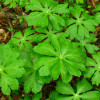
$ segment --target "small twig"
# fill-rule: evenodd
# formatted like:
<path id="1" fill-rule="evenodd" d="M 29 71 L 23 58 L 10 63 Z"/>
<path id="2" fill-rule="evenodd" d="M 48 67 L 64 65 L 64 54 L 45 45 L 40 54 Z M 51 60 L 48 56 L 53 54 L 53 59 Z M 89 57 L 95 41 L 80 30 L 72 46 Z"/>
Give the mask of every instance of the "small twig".
<path id="1" fill-rule="evenodd" d="M 7 32 L 4 37 L 4 42 L 6 40 L 9 34 L 9 32 Z"/>
<path id="2" fill-rule="evenodd" d="M 7 20 L 9 25 L 11 29 L 11 36 L 12 38 L 14 34 L 13 30 L 14 30 L 12 25 L 9 19 L 9 17 L 6 13 Z"/>

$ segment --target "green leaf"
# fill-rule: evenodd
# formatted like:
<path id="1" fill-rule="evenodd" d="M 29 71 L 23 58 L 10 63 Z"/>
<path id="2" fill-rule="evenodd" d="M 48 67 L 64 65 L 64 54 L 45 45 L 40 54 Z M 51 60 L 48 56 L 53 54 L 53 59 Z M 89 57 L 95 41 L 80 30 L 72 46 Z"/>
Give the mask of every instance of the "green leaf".
<path id="1" fill-rule="evenodd" d="M 53 0 L 44 0 L 46 1 L 40 0 L 31 0 L 30 3 L 29 2 L 26 6 L 26 10 L 30 11 L 29 10 L 35 11 L 31 13 L 30 14 L 25 16 L 25 18 L 29 26 L 33 26 L 32 25 L 44 27 L 49 25 L 50 22 L 51 24 L 54 28 L 54 29 L 59 30 L 60 30 L 62 26 L 65 26 L 65 22 L 62 16 L 58 15 L 60 14 L 64 14 L 69 12 L 67 8 L 68 6 L 68 4 L 58 4 L 58 2 Z"/>
<path id="2" fill-rule="evenodd" d="M 40 4 L 39 0 L 33 0 L 35 1 L 31 0 L 30 1 L 25 7 L 27 11 L 28 9 L 28 11 L 31 10 L 38 10 L 42 11 L 43 9 L 42 5 Z"/>
<path id="3" fill-rule="evenodd" d="M 17 31 L 13 37 L 23 38 L 22 37 L 22 33 L 19 31 L 18 33 Z"/>
<path id="4" fill-rule="evenodd" d="M 83 99 L 88 100 L 99 100 L 100 98 L 100 93 L 97 91 L 92 91 L 85 93 L 79 96 Z"/>
<path id="5" fill-rule="evenodd" d="M 87 83 L 89 82 L 85 79 L 81 80 L 83 81 L 77 83 L 77 92 L 78 94 L 83 93 L 87 91 L 92 89 L 92 87 L 90 83 Z"/>
<path id="6" fill-rule="evenodd" d="M 74 6 L 72 7 L 70 6 L 69 8 L 71 13 L 75 18 L 79 18 L 81 13 L 83 10 L 83 9 L 80 5 L 74 4 Z"/>
<path id="7" fill-rule="evenodd" d="M 50 99 L 52 100 L 56 100 L 59 96 L 59 93 L 55 91 L 52 91 L 50 95 Z"/>
<path id="8" fill-rule="evenodd" d="M 49 23 L 48 27 L 36 27 L 35 30 L 40 33 L 38 34 L 34 34 L 34 37 L 32 34 L 31 38 L 35 41 L 32 42 L 37 42 L 38 43 L 42 41 L 42 40 L 47 41 L 54 41 L 50 39 L 55 38 L 56 38 L 61 36 L 65 34 L 64 32 L 60 32 L 56 34 L 56 32 L 59 32 L 57 30 L 53 29 L 52 25 L 50 24 Z M 55 42 L 55 44 L 56 44 L 56 43 Z"/>
<path id="9" fill-rule="evenodd" d="M 48 76 L 50 73 L 49 69 L 47 65 L 45 65 L 45 66 L 40 68 L 39 72 L 40 76 Z"/>
<path id="10" fill-rule="evenodd" d="M 51 14 L 49 17 L 50 21 L 51 22 L 53 27 L 55 28 L 53 29 L 60 30 L 61 30 L 61 26 L 65 26 L 65 22 L 63 18 L 60 16 L 55 14 Z"/>
<path id="11" fill-rule="evenodd" d="M 16 1 L 14 1 L 10 4 L 9 8 L 16 8 L 17 4 Z"/>
<path id="12" fill-rule="evenodd" d="M 87 68 L 87 69 L 84 73 L 84 77 L 87 78 L 91 78 L 91 77 L 94 73 L 95 72 L 95 68 Z"/>
<path id="13" fill-rule="evenodd" d="M 66 33 L 66 36 L 69 36 L 70 34 L 70 38 L 71 40 L 75 38 L 77 34 L 77 26 L 78 25 L 74 24 L 72 25 L 67 29 L 65 33 Z"/>
<path id="14" fill-rule="evenodd" d="M 3 1 L 5 5 L 9 4 L 12 0 L 3 0 Z"/>
<path id="15" fill-rule="evenodd" d="M 95 21 L 90 19 L 86 20 L 83 22 L 83 24 L 89 31 L 95 32 L 96 31 L 95 26 Z"/>
<path id="16" fill-rule="evenodd" d="M 96 36 L 95 38 L 94 35 L 95 34 L 90 34 L 89 38 L 85 38 L 84 40 L 80 40 L 80 43 L 77 44 L 79 45 L 86 48 L 87 50 L 90 54 L 94 54 L 96 50 L 100 49 L 96 46 L 92 44 L 89 43 L 92 42 L 96 42 L 97 40 Z"/>
<path id="17" fill-rule="evenodd" d="M 22 50 L 19 54 L 19 58 L 23 60 L 24 62 L 24 67 L 27 68 L 32 68 L 33 67 L 32 62 L 32 58 L 30 57 L 30 53 L 28 54 L 27 52 L 23 51 Z"/>
<path id="18" fill-rule="evenodd" d="M 97 70 L 94 74 L 94 76 L 92 78 L 92 84 L 96 84 L 98 86 L 100 84 L 100 80 L 98 80 L 100 77 L 100 72 L 98 71 Z"/>
<path id="19" fill-rule="evenodd" d="M 1 85 L 0 86 L 3 93 L 7 95 L 10 95 L 11 91 L 10 89 L 14 90 L 18 90 L 19 86 L 18 80 L 11 77 L 5 73 L 2 73 L 1 79 L 0 82 Z"/>
<path id="20" fill-rule="evenodd" d="M 40 100 L 42 97 L 42 93 L 37 93 L 39 94 L 34 94 L 33 98 L 31 99 L 34 100 Z"/>
<path id="21" fill-rule="evenodd" d="M 30 51 L 28 50 L 32 49 L 32 44 L 28 42 L 32 42 L 35 41 L 30 38 L 30 37 L 35 35 L 31 35 L 36 31 L 32 30 L 30 29 L 32 28 L 27 28 L 24 33 L 24 37 L 21 32 L 19 32 L 15 33 L 15 34 L 11 40 L 10 41 L 10 45 L 11 43 L 13 47 L 17 47 L 18 45 L 18 50 L 21 51 L 19 50 L 23 50 Z M 33 37 L 33 39 L 34 39 L 34 38 Z"/>
<path id="22" fill-rule="evenodd" d="M 34 50 L 36 52 L 43 55 L 55 56 L 56 54 L 55 50 L 54 49 L 49 43 L 45 42 L 41 43 L 39 43 L 38 46 L 35 47 Z M 42 52 L 41 53 L 41 51 L 42 51 Z"/>
<path id="23" fill-rule="evenodd" d="M 42 15 L 44 14 L 41 12 L 33 12 L 29 14 L 30 15 L 25 16 L 26 21 L 28 22 L 28 26 L 32 26 L 32 25 L 44 27 L 48 25 L 48 19 L 46 15 Z"/>
<path id="24" fill-rule="evenodd" d="M 19 84 L 17 78 L 18 78 L 22 77 L 25 72 L 25 69 L 23 68 L 24 64 L 22 60 L 17 58 L 19 57 L 19 53 L 15 50 L 17 49 L 13 49 L 8 45 L 1 44 L 0 47 L 0 86 L 3 93 L 7 95 L 10 95 L 12 89 L 13 90 L 18 90 Z"/>
<path id="25" fill-rule="evenodd" d="M 76 3 L 84 3 L 84 0 L 76 0 Z"/>
<path id="26" fill-rule="evenodd" d="M 70 7 L 71 13 L 75 18 L 67 18 L 66 21 L 66 26 L 70 26 L 66 29 L 66 37 L 70 36 L 70 38 L 71 40 L 75 38 L 80 41 L 84 40 L 84 37 L 89 38 L 90 36 L 89 32 L 95 32 L 96 30 L 95 31 L 95 26 L 99 25 L 98 24 L 98 22 L 96 22 L 94 18 L 86 13 L 87 12 L 83 12 L 82 8 L 79 9 L 76 5 L 76 9 L 75 7 L 71 7 L 71 9 Z M 98 49 L 96 47 L 93 48 Z"/>
<path id="27" fill-rule="evenodd" d="M 100 12 L 98 12 L 93 16 L 96 23 L 99 24 L 100 24 L 100 19 L 99 21 L 100 16 Z"/>
<path id="28" fill-rule="evenodd" d="M 14 99 L 10 96 L 9 95 L 9 100 L 13 100 Z"/>
<path id="29" fill-rule="evenodd" d="M 72 18 L 67 18 L 65 19 L 66 23 L 66 27 L 67 26 L 71 25 L 76 22 L 76 20 Z"/>
<path id="30" fill-rule="evenodd" d="M 98 53 L 93 55 L 93 59 L 90 58 L 87 58 L 87 61 L 86 64 L 87 64 L 87 66 L 93 66 L 93 67 L 89 67 L 89 68 L 87 68 L 87 70 L 84 72 L 84 75 L 86 78 L 91 78 L 92 84 L 96 84 L 98 86 L 100 84 L 99 78 L 100 78 L 100 53 L 98 52 Z M 93 60 L 93 59 L 95 59 Z M 94 60 L 96 60 L 94 61 Z"/>
<path id="31" fill-rule="evenodd" d="M 62 81 L 60 79 L 57 83 L 57 85 L 56 89 L 59 93 L 64 94 L 70 95 L 71 93 L 73 95 L 74 94 L 74 90 L 73 89 L 69 83 L 65 84 L 67 83 L 62 83 Z"/>
<path id="32" fill-rule="evenodd" d="M 61 74 L 63 82 L 67 82 L 71 80 L 72 76 L 72 75 L 79 76 L 81 75 L 81 71 L 79 70 L 85 70 L 84 62 L 85 62 L 83 55 L 81 51 L 82 49 L 77 48 L 70 40 L 63 38 L 65 37 L 60 37 L 57 39 L 58 38 L 53 38 L 52 37 L 51 42 L 45 42 L 47 41 L 38 44 L 38 45 L 33 48 L 33 50 L 37 53 L 41 54 L 42 55 L 39 59 L 35 64 L 35 68 L 38 69 L 40 68 L 39 74 L 43 76 L 48 75 L 49 75 L 50 72 L 50 74 L 53 79 L 56 80 L 59 76 Z M 74 48 L 74 52 L 73 50 Z M 79 52 L 80 50 L 80 54 Z"/>
<path id="33" fill-rule="evenodd" d="M 42 86 L 44 83 L 48 83 L 50 79 L 49 77 L 43 77 L 39 76 L 38 72 L 36 71 L 35 71 L 26 79 L 25 80 L 24 85 L 24 89 L 26 93 L 29 93 L 31 91 L 34 93 L 36 93 L 40 91 L 42 87 Z"/>
<path id="34" fill-rule="evenodd" d="M 43 6 L 43 7 L 47 7 L 50 8 L 48 7 L 53 8 L 58 5 L 58 2 L 57 2 L 53 0 L 44 0 L 46 1 L 41 0 L 40 1 Z"/>
<path id="35" fill-rule="evenodd" d="M 59 67 L 60 68 L 59 64 L 60 66 L 60 62 L 58 62 L 60 61 L 56 62 L 53 64 L 51 70 L 50 68 L 51 72 L 52 73 L 50 73 L 52 78 L 55 80 L 58 79 L 61 72 L 61 70 L 57 68 Z M 55 70 L 56 70 L 56 71 L 55 72 Z"/>
<path id="36" fill-rule="evenodd" d="M 25 95 L 24 100 L 31 100 L 30 96 L 29 95 Z"/>
<path id="37" fill-rule="evenodd" d="M 96 52 L 99 48 L 98 47 L 94 45 L 89 44 L 85 46 L 89 53 L 91 54 L 95 53 L 95 50 Z"/>
<path id="38" fill-rule="evenodd" d="M 17 6 L 16 2 L 19 0 L 3 0 L 3 1 L 5 5 L 8 5 L 9 3 L 11 3 L 10 6 L 9 6 L 10 8 L 15 8 Z M 11 3 L 12 2 L 12 3 Z"/>
<path id="39" fill-rule="evenodd" d="M 92 88 L 91 84 L 85 79 L 84 79 L 80 81 L 76 84 L 76 87 L 72 88 L 72 86 L 68 83 L 63 83 L 60 79 L 57 83 L 56 91 L 53 91 L 50 96 L 50 99 L 53 100 L 95 100 L 93 99 L 99 100 L 100 98 L 100 92 L 96 91 L 93 91 Z"/>
<path id="40" fill-rule="evenodd" d="M 30 35 L 35 32 L 35 30 L 31 30 L 31 28 L 27 28 L 24 33 L 24 36 L 30 36 L 28 35 L 32 36 Z"/>
<path id="41" fill-rule="evenodd" d="M 16 8 L 17 6 L 21 6 L 22 7 L 26 5 L 28 1 L 29 0 L 2 0 L 2 2 L 6 5 L 10 4 L 9 8 Z"/>
<path id="42" fill-rule="evenodd" d="M 4 68 L 4 69 L 8 75 L 14 78 L 18 78 L 22 76 L 25 72 L 24 68 L 21 66 L 24 66 L 24 64 L 22 60 L 16 60 L 16 61 L 11 63 L 6 66 L 6 68 Z"/>
<path id="43" fill-rule="evenodd" d="M 30 92 L 32 87 L 32 92 L 35 93 L 39 92 L 41 90 L 42 86 L 42 84 L 38 83 L 38 79 L 35 77 L 39 77 L 35 75 L 37 74 L 33 73 L 25 82 L 24 85 L 24 89 L 26 93 Z"/>
<path id="44" fill-rule="evenodd" d="M 85 28 L 84 26 L 80 24 L 79 26 L 77 38 L 79 40 L 83 40 L 84 38 L 84 36 L 88 38 L 89 38 L 89 33 L 87 29 L 86 30 L 86 26 Z"/>
<path id="45" fill-rule="evenodd" d="M 64 3 L 66 4 L 60 4 L 56 6 L 52 9 L 53 11 L 53 13 L 67 13 L 69 11 L 66 9 L 68 6 L 68 4 Z"/>
<path id="46" fill-rule="evenodd" d="M 94 11 L 100 11 L 100 4 L 97 4 L 95 9 L 91 10 Z"/>

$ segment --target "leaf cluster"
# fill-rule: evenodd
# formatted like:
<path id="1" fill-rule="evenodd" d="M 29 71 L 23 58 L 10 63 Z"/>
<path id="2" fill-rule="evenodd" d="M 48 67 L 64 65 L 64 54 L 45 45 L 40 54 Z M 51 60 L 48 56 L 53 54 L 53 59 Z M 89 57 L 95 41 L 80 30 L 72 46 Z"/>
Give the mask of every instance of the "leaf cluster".
<path id="1" fill-rule="evenodd" d="M 33 100 L 40 100 L 42 97 L 42 93 L 40 93 L 44 84 L 49 83 L 54 80 L 57 81 L 56 91 L 53 91 L 50 96 L 50 100 L 100 100 L 100 92 L 93 85 L 100 85 L 100 53 L 96 51 L 100 48 L 94 44 L 98 39 L 93 33 L 96 32 L 96 28 L 94 28 L 100 24 L 100 13 L 95 11 L 100 11 L 100 5 L 97 6 L 97 8 L 91 11 L 92 15 L 81 5 L 77 3 L 70 5 L 65 2 L 61 4 L 54 0 L 3 0 L 4 4 L 8 5 L 11 1 L 11 8 L 18 6 L 25 7 L 25 10 L 29 13 L 25 17 L 25 19 L 28 24 L 28 28 L 26 28 L 24 32 L 19 31 L 15 33 L 8 43 L 0 45 L 0 86 L 3 93 L 10 96 L 11 90 L 18 90 L 20 84 L 23 84 L 25 93 L 29 93 L 31 91 L 34 93 Z M 78 82 L 75 82 L 73 86 L 73 81 L 76 76 L 78 80 L 74 80 Z M 26 94 L 25 99 L 30 98 Z M 80 4 L 84 1 L 81 0 Z M 91 57 L 87 56 L 91 54 Z M 35 26 L 34 28 L 31 26 Z M 76 1 L 79 2 L 79 0 Z"/>

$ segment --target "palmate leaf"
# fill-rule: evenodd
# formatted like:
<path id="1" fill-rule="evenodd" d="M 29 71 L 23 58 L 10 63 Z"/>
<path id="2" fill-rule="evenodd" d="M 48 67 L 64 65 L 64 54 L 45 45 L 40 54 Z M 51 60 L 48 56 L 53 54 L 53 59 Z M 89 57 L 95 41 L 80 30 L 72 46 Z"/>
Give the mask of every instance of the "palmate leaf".
<path id="1" fill-rule="evenodd" d="M 10 95 L 11 91 L 10 89 L 14 90 L 18 90 L 19 84 L 17 78 L 20 78 L 25 72 L 24 67 L 23 69 L 24 64 L 22 60 L 18 59 L 19 54 L 15 49 L 11 50 L 13 49 L 8 45 L 1 44 L 0 47 L 0 79 L 1 77 L 0 81 L 0 85 L 1 89 L 2 90 L 4 94 L 9 95 Z"/>
<path id="2" fill-rule="evenodd" d="M 39 69 L 39 74 L 42 76 L 48 76 L 50 74 L 53 79 L 56 80 L 59 76 L 61 74 L 63 82 L 69 82 L 71 80 L 72 76 L 72 75 L 79 76 L 81 75 L 81 71 L 85 70 L 84 61 L 85 63 L 84 57 L 85 59 L 85 55 L 84 54 L 83 56 L 82 50 L 81 48 L 77 48 L 76 45 L 75 45 L 68 39 L 63 38 L 65 37 L 59 37 L 58 39 L 55 37 L 51 37 L 51 43 L 49 42 L 44 42 L 40 43 L 32 49 L 37 53 L 42 55 L 43 56 L 39 58 L 39 59 L 35 64 L 35 68 L 38 69 Z M 85 54 L 85 52 L 83 53 Z"/>
<path id="3" fill-rule="evenodd" d="M 37 43 L 38 43 L 42 41 L 43 40 L 50 41 L 50 38 L 53 36 L 58 37 L 66 34 L 63 32 L 58 32 L 58 31 L 53 29 L 53 28 L 49 23 L 48 27 L 36 27 L 35 29 L 38 33 L 39 31 L 39 34 L 35 34 L 34 37 L 37 37 L 33 40 Z"/>
<path id="4" fill-rule="evenodd" d="M 53 92 L 50 97 L 50 100 L 99 100 L 100 98 L 100 93 L 97 91 L 90 91 L 92 88 L 91 84 L 85 79 L 83 79 L 83 80 L 78 82 L 76 86 L 76 90 L 78 91 L 75 91 L 69 83 L 65 84 L 67 83 L 63 83 L 60 79 L 57 83 L 56 91 L 58 92 Z"/>
<path id="5" fill-rule="evenodd" d="M 24 33 L 24 37 L 20 31 L 15 33 L 15 35 L 13 37 L 12 39 L 11 37 L 10 44 L 12 44 L 13 47 L 18 47 L 19 50 L 23 50 L 30 51 L 31 48 L 32 50 L 32 44 L 29 42 L 33 42 L 35 38 L 34 35 L 31 34 L 34 33 L 34 30 L 31 30 L 31 28 L 27 28 Z"/>
<path id="6" fill-rule="evenodd" d="M 80 41 L 80 44 L 79 42 L 77 43 L 76 41 L 77 45 L 78 45 L 82 47 L 85 47 L 90 54 L 94 54 L 96 50 L 100 49 L 99 48 L 93 44 L 90 44 L 90 43 L 98 41 L 97 40 L 96 36 L 95 38 L 94 35 L 95 34 L 90 34 L 89 38 L 85 38 L 85 39 Z"/>
<path id="7" fill-rule="evenodd" d="M 36 93 L 40 91 L 42 87 L 43 84 L 46 83 L 50 82 L 51 77 L 50 79 L 50 77 L 45 77 L 39 76 L 39 75 L 38 71 L 34 71 L 33 69 L 33 71 L 29 76 L 26 80 L 25 78 L 24 87 L 24 89 L 26 93 L 29 93 L 31 91 L 34 93 Z"/>
<path id="8" fill-rule="evenodd" d="M 82 11 L 82 10 L 76 8 L 75 10 L 75 7 L 70 7 L 71 14 L 76 18 L 67 18 L 66 21 L 66 26 L 69 26 L 67 30 L 66 31 L 66 36 L 70 36 L 70 39 L 74 39 L 75 38 L 79 40 L 79 41 L 84 39 L 84 37 L 89 38 L 90 34 L 89 35 L 89 30 L 91 32 L 95 32 L 96 30 L 95 31 L 95 26 L 99 25 L 97 24 L 99 23 L 96 23 L 93 17 L 93 16 L 88 15 L 87 13 Z"/>
<path id="9" fill-rule="evenodd" d="M 86 64 L 87 66 L 92 66 L 92 67 L 87 68 L 87 70 L 84 72 L 84 76 L 85 78 L 91 78 L 92 84 L 96 84 L 98 86 L 100 84 L 100 80 L 99 79 L 100 78 L 100 53 L 98 52 L 98 53 L 93 55 L 93 59 L 90 58 L 87 58 L 87 61 Z M 93 60 L 93 59 L 95 59 Z M 94 61 L 95 60 L 95 61 Z"/>
<path id="10" fill-rule="evenodd" d="M 34 29 L 38 32 L 42 34 L 38 34 L 36 35 L 37 37 L 36 42 L 40 42 L 44 39 L 45 39 L 47 40 L 45 41 L 49 41 L 49 37 L 53 35 L 53 34 L 57 32 L 56 30 L 52 29 L 52 27 L 49 23 L 48 27 L 37 27 Z M 47 38 L 48 39 L 46 39 L 46 38 Z"/>
<path id="11" fill-rule="evenodd" d="M 30 14 L 25 16 L 25 18 L 29 26 L 36 25 L 34 26 L 39 26 L 43 27 L 48 26 L 49 23 L 51 23 L 54 28 L 55 29 L 60 30 L 61 28 L 61 26 L 65 26 L 65 22 L 63 18 L 59 15 L 57 14 L 63 14 L 68 12 L 67 6 L 69 5 L 67 4 L 57 4 L 59 3 L 53 0 L 44 0 L 46 1 L 42 0 L 30 0 L 29 4 L 25 7 L 27 11 L 28 10 L 36 11 L 31 13 Z"/>

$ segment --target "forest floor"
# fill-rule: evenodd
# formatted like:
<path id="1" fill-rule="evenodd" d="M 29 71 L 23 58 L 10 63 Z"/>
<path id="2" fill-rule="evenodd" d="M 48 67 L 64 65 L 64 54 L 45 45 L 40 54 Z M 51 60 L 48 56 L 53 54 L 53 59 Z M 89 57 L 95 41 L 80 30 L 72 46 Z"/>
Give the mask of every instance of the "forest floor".
<path id="1" fill-rule="evenodd" d="M 19 30 L 23 31 L 27 28 L 27 24 L 25 20 L 24 19 L 21 23 L 21 14 L 23 14 L 23 17 L 26 13 L 25 14 L 25 9 L 20 7 L 14 8 L 9 9 L 9 5 L 5 6 L 1 3 L 0 4 L 0 45 L 3 41 L 3 43 L 7 43 L 13 35 L 15 31 L 19 31 Z M 49 97 L 50 92 L 55 89 L 56 83 L 55 81 L 50 82 L 52 83 L 46 84 L 44 85 L 42 89 L 43 96 L 42 100 L 44 100 L 48 97 Z M 15 94 L 16 93 L 11 93 L 11 98 L 12 96 L 13 100 L 18 100 L 24 97 L 25 94 L 23 90 L 23 84 L 22 86 L 21 84 L 20 89 L 18 92 L 19 95 Z M 98 39 L 97 42 L 93 43 L 96 45 L 100 48 L 100 27 L 96 27 L 96 30 L 95 35 Z M 0 100 L 9 100 L 8 97 L 9 96 L 4 95 L 1 91 L 0 89 Z M 27 94 L 31 97 L 32 97 L 33 93 L 29 92 L 31 93 Z"/>

